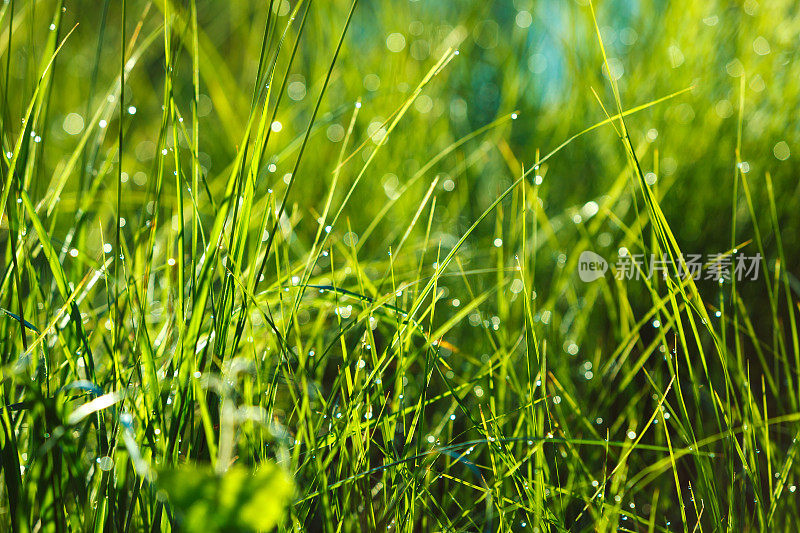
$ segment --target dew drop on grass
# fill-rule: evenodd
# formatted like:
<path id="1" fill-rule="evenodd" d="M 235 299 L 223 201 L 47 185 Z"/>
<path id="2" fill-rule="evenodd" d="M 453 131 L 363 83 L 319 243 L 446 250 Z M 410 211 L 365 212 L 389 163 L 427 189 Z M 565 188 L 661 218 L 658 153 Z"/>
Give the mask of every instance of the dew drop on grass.
<path id="1" fill-rule="evenodd" d="M 773 153 L 775 157 L 779 160 L 783 161 L 788 159 L 791 154 L 790 149 L 788 145 L 785 141 L 780 141 L 774 145 L 773 149 Z"/>
<path id="2" fill-rule="evenodd" d="M 762 36 L 758 36 L 753 42 L 753 48 L 755 52 L 759 55 L 766 55 L 770 53 L 771 49 L 768 41 Z"/>
<path id="3" fill-rule="evenodd" d="M 386 39 L 386 47 L 392 52 L 399 52 L 403 50 L 405 46 L 406 42 L 405 37 L 400 33 L 391 33 Z"/>
<path id="4" fill-rule="evenodd" d="M 101 471 L 109 471 L 114 467 L 114 462 L 112 458 L 108 456 L 98 457 L 96 460 Z"/>
<path id="5" fill-rule="evenodd" d="M 579 347 L 577 344 L 573 343 L 569 343 L 567 347 L 566 348 L 567 353 L 571 355 L 576 355 L 579 351 Z"/>
<path id="6" fill-rule="evenodd" d="M 82 116 L 77 113 L 69 113 L 64 119 L 62 126 L 63 130 L 70 135 L 77 135 L 83 131 L 84 127 L 84 120 Z"/>

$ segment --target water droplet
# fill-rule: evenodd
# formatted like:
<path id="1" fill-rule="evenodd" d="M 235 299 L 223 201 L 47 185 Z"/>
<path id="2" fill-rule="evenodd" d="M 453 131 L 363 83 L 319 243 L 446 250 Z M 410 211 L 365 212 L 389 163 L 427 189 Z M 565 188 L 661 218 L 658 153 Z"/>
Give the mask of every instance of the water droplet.
<path id="1" fill-rule="evenodd" d="M 96 461 L 97 461 L 99 468 L 103 471 L 109 471 L 114 467 L 114 462 L 112 458 L 108 456 L 98 457 Z"/>

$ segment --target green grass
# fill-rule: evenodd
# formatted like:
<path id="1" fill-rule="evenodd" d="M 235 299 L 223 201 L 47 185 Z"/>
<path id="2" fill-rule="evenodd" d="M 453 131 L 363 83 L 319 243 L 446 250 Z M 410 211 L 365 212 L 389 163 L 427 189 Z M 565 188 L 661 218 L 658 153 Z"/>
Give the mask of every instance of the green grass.
<path id="1" fill-rule="evenodd" d="M 7 0 L 0 5 L 0 373 L 0 530 L 19 531 L 606 531 L 795 531 L 800 520 L 797 491 L 800 393 L 798 129 L 794 117 L 800 101 L 795 45 L 800 19 L 792 2 L 498 2 L 271 1 L 267 2 Z M 758 280 L 680 278 L 689 253 L 730 257 L 761 255 Z M 670 259 L 669 276 L 617 280 L 620 249 Z M 590 284 L 579 279 L 579 255 L 588 249 L 609 260 L 610 271 Z"/>

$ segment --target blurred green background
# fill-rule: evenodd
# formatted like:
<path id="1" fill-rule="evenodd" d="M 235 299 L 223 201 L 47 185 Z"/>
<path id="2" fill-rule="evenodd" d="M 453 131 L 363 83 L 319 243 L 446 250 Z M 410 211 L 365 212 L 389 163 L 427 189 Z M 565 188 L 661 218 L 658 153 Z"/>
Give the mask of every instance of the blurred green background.
<path id="1" fill-rule="evenodd" d="M 331 167 L 353 103 L 360 98 L 365 106 L 356 128 L 369 132 L 386 119 L 449 45 L 461 53 L 425 90 L 357 192 L 361 201 L 381 203 L 392 184 L 400 183 L 428 157 L 456 139 L 508 112 L 521 111 L 510 130 L 489 137 L 505 137 L 518 160 L 531 164 L 537 151 L 547 152 L 571 134 L 605 117 L 590 89 L 594 88 L 612 110 L 609 87 L 601 72 L 602 60 L 586 2 L 509 2 L 362 2 L 357 10 L 323 107 L 326 113 L 310 143 L 321 167 Z M 729 220 L 740 98 L 744 99 L 742 159 L 748 161 L 757 205 L 763 205 L 761 177 L 767 171 L 773 174 L 787 249 L 794 246 L 797 233 L 797 184 L 792 155 L 798 139 L 796 39 L 797 7 L 793 2 L 604 2 L 597 4 L 600 29 L 626 108 L 693 86 L 693 91 L 631 117 L 628 122 L 634 142 L 651 144 L 641 161 L 648 172 L 654 168 L 654 151 L 658 149 L 660 186 L 667 190 L 663 208 L 669 217 L 681 217 L 675 229 L 688 250 L 709 251 L 729 244 Z M 213 178 L 231 159 L 247 119 L 266 13 L 260 2 L 199 2 L 203 93 L 199 108 L 203 126 L 203 165 Z M 119 8 L 116 2 L 67 2 L 63 28 L 79 23 L 54 68 L 58 71 L 47 127 L 38 133 L 49 147 L 40 183 L 47 183 L 47 171 L 60 165 L 60 154 L 71 151 L 77 139 L 62 128 L 68 113 L 78 113 L 86 123 L 118 72 Z M 280 151 L 303 132 L 349 6 L 345 1 L 315 3 L 278 119 L 283 125 L 272 154 L 277 163 L 276 179 L 289 170 L 291 159 Z M 600 196 L 625 161 L 613 130 L 609 126 L 574 142 L 552 162 L 542 190 L 547 210 L 557 212 Z M 158 42 L 142 52 L 127 81 L 125 102 L 138 110 L 125 135 L 135 147 L 123 162 L 132 199 L 141 191 L 143 178 L 135 173 L 151 171 L 161 112 L 161 88 L 164 78 L 163 49 Z M 4 111 L 6 135 L 20 126 L 7 123 L 22 112 L 34 84 L 52 9 L 50 2 L 18 2 L 10 75 L 14 84 Z M 450 197 L 459 208 L 449 216 L 473 221 L 475 214 L 460 209 L 465 197 L 478 211 L 487 205 L 510 172 L 497 149 L 492 148 L 455 178 L 456 188 L 439 199 L 446 208 Z M 161 24 L 158 4 L 130 1 L 127 8 L 132 22 L 148 10 L 141 32 L 144 36 Z M 297 183 L 296 198 L 318 203 L 324 189 L 316 179 L 304 179 Z M 190 60 L 179 60 L 177 98 L 191 98 Z M 369 210 L 348 212 L 356 228 L 369 222 Z M 87 162 L 94 168 L 105 154 L 101 151 Z M 282 3 L 277 12 L 288 14 L 289 2 Z M 110 23 L 98 35 L 104 15 Z M 0 52 L 8 47 L 6 31 Z"/>

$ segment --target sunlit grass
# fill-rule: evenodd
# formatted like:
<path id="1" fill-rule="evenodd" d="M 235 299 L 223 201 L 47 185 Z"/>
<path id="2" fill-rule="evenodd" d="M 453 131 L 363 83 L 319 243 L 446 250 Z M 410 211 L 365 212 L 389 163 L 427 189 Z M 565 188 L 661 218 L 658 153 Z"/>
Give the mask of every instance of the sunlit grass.
<path id="1" fill-rule="evenodd" d="M 794 45 L 800 25 L 789 2 L 618 4 L 575 2 L 443 3 L 272 0 L 264 3 L 14 0 L 0 4 L 0 74 L 2 106 L 0 336 L 2 379 L 0 529 L 19 531 L 327 530 L 336 531 L 792 530 L 799 521 L 796 454 L 800 419 L 800 337 L 798 328 L 796 130 L 791 119 L 800 100 Z M 714 279 L 715 263 L 760 255 L 756 279 Z M 595 281 L 580 281 L 580 254 L 588 249 L 607 261 L 608 270 Z M 626 257 L 663 258 L 667 276 L 648 276 L 650 264 L 623 276 Z M 682 275 L 692 254 L 702 254 L 703 272 L 696 280 Z"/>

